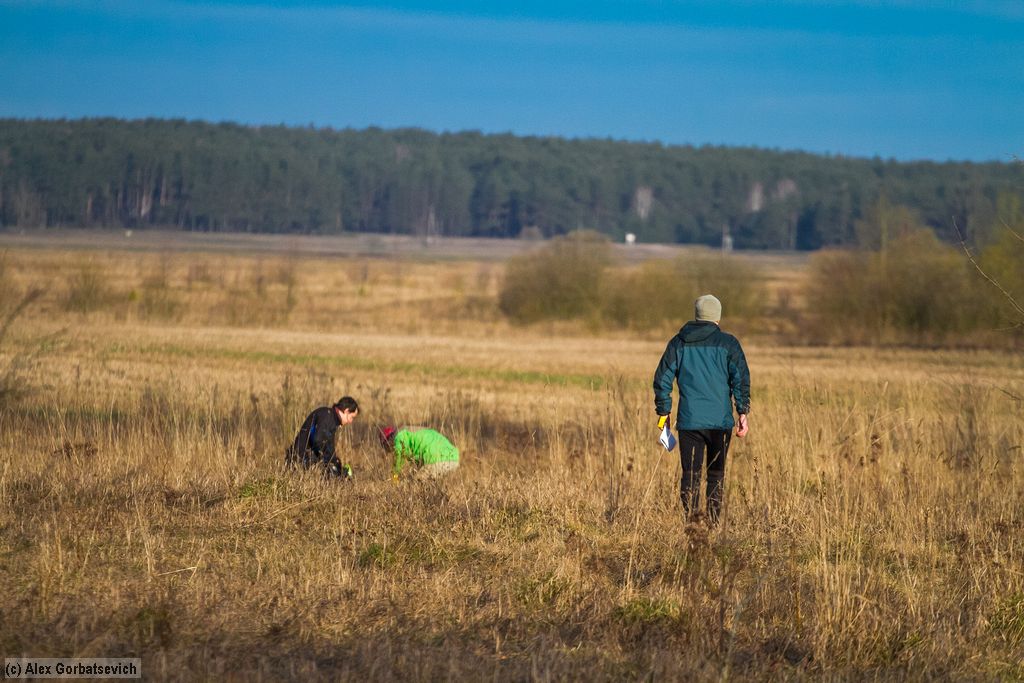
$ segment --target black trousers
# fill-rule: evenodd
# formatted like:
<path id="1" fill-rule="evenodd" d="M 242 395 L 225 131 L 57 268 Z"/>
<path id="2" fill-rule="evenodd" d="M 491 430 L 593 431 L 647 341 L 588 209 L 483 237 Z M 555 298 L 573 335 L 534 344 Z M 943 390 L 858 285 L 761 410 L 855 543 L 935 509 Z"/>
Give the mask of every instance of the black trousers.
<path id="1" fill-rule="evenodd" d="M 732 434 L 731 430 L 679 430 L 679 443 L 682 473 L 680 485 L 680 495 L 685 513 L 688 517 L 699 509 L 701 471 L 706 457 L 707 467 L 706 505 L 708 517 L 713 522 L 717 522 L 720 516 L 723 496 L 723 484 L 727 456 Z"/>

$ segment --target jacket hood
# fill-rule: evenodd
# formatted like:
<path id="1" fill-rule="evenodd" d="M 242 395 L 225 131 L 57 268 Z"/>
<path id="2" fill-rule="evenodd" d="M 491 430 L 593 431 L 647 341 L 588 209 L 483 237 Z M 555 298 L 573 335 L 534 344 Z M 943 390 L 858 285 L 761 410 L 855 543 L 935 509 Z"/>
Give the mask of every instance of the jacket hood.
<path id="1" fill-rule="evenodd" d="M 690 321 L 683 326 L 678 333 L 684 342 L 689 343 L 704 341 L 719 330 L 719 326 L 713 322 L 705 321 Z"/>

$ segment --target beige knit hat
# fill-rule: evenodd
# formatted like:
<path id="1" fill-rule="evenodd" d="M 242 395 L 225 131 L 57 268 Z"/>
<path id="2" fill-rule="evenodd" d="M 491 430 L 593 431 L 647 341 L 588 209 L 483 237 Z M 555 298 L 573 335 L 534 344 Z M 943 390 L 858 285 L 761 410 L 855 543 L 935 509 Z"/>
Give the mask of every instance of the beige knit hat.
<path id="1" fill-rule="evenodd" d="M 695 302 L 695 317 L 697 321 L 702 321 L 721 322 L 722 304 L 716 297 L 710 294 L 706 294 L 697 298 Z"/>

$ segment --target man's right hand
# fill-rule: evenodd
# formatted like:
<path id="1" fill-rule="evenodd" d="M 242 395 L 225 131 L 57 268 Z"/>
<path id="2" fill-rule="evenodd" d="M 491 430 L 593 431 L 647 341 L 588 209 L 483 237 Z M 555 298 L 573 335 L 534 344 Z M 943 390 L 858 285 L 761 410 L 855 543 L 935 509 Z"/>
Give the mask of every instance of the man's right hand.
<path id="1" fill-rule="evenodd" d="M 658 422 L 658 429 L 664 429 L 669 417 L 668 415 L 660 415 Z"/>
<path id="2" fill-rule="evenodd" d="M 748 417 L 746 414 L 740 414 L 739 417 L 738 424 L 736 432 L 736 437 L 742 438 L 746 436 L 749 430 Z"/>

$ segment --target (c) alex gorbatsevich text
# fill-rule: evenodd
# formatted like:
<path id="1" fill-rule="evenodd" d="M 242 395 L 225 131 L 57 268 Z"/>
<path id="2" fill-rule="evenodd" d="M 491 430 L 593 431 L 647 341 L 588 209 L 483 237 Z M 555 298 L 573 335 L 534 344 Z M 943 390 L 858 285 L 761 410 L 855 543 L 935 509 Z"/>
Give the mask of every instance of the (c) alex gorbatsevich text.
<path id="1" fill-rule="evenodd" d="M 141 678 L 141 658 L 50 658 L 10 657 L 5 659 L 4 676 L 9 679 L 49 678 Z"/>

